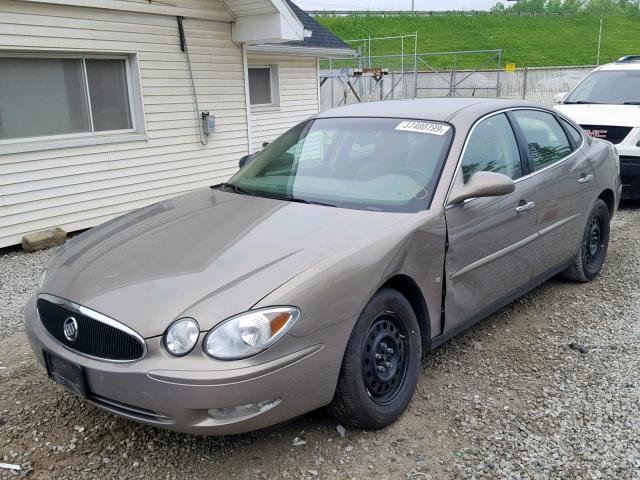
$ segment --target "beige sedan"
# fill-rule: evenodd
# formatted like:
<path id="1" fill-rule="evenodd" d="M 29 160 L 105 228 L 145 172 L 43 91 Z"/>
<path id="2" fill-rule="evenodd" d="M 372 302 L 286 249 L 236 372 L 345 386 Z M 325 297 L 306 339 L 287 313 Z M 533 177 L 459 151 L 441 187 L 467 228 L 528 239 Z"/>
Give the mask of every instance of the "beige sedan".
<path id="1" fill-rule="evenodd" d="M 585 137 L 578 126 L 560 114 L 535 104 L 506 100 L 449 98 L 360 104 L 327 111 L 292 128 L 256 156 L 241 159 L 244 166 L 230 181 L 152 205 L 101 225 L 67 242 L 46 265 L 38 291 L 26 306 L 26 330 L 35 355 L 53 380 L 91 403 L 126 418 L 179 431 L 208 434 L 229 434 L 262 428 L 328 405 L 342 422 L 371 429 L 387 426 L 400 416 L 410 402 L 421 371 L 421 355 L 558 273 L 579 282 L 591 281 L 602 268 L 607 252 L 610 219 L 617 209 L 621 189 L 618 158 L 611 143 Z"/>

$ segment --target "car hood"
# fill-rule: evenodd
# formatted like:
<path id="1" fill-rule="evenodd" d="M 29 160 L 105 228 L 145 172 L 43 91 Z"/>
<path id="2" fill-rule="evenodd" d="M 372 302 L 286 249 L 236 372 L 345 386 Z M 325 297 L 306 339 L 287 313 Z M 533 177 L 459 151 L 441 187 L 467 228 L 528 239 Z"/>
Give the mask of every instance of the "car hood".
<path id="1" fill-rule="evenodd" d="M 632 127 L 640 127 L 640 106 L 632 105 L 610 105 L 584 104 L 561 104 L 554 107 L 559 111 L 581 125 L 598 125 Z"/>
<path id="2" fill-rule="evenodd" d="M 70 240 L 48 264 L 40 292 L 55 295 L 87 307 L 124 323 L 145 337 L 160 335 L 172 321 L 183 316 L 196 315 L 202 330 L 207 330 L 223 319 L 249 309 L 265 296 L 301 272 L 333 255 L 362 242 L 363 238 L 374 239 L 394 224 L 403 220 L 408 214 L 352 210 L 288 202 L 224 192 L 213 189 L 203 189 L 150 206 L 115 219 Z"/>

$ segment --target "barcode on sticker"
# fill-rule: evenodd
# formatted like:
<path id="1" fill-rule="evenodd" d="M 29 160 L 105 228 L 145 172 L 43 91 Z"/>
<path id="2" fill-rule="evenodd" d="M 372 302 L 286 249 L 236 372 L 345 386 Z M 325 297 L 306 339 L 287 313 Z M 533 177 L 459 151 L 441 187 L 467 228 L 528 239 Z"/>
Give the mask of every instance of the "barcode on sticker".
<path id="1" fill-rule="evenodd" d="M 446 125 L 439 124 L 427 122 L 413 121 L 402 121 L 396 128 L 396 130 L 430 134 L 437 135 L 444 135 L 449 131 L 450 127 Z"/>

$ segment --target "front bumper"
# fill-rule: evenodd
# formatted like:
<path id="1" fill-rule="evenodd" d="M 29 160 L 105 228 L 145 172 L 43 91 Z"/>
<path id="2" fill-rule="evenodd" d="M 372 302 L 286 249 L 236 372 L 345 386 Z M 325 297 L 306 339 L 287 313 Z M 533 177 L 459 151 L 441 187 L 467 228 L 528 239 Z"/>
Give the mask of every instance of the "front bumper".
<path id="1" fill-rule="evenodd" d="M 216 363 L 207 357 L 209 369 L 202 369 L 203 360 L 195 350 L 193 360 L 186 360 L 189 356 L 178 359 L 168 356 L 161 344 L 161 337 L 146 339 L 148 352 L 141 360 L 129 363 L 114 363 L 88 358 L 66 348 L 52 337 L 40 324 L 33 297 L 25 307 L 25 326 L 29 342 L 39 362 L 44 366 L 43 350 L 83 366 L 87 385 L 87 401 L 120 416 L 143 423 L 185 433 L 212 435 L 227 435 L 255 430 L 282 422 L 328 404 L 333 397 L 343 353 L 352 326 L 345 322 L 306 337 L 303 344 L 302 339 L 294 339 L 299 348 L 277 359 L 261 363 L 254 357 L 252 366 L 238 361 L 238 368 L 233 368 L 230 362 L 225 362 L 224 369 L 216 369 Z M 274 399 L 280 400 L 276 406 L 262 413 L 228 420 L 213 419 L 209 415 L 207 410 L 253 404 Z M 167 368 L 168 362 L 180 360 L 175 369 Z M 336 343 L 336 338 L 345 339 Z"/>
<path id="2" fill-rule="evenodd" d="M 640 199 L 640 156 L 628 156 L 620 155 L 621 175 L 623 189 L 622 190 L 622 199 Z M 640 148 L 638 152 L 640 155 Z"/>

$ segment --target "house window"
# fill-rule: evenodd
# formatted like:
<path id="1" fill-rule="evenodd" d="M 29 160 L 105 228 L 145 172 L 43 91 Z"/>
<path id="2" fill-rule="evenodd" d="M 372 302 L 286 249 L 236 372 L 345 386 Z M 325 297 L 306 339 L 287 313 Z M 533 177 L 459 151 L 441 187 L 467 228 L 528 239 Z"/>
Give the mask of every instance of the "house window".
<path id="1" fill-rule="evenodd" d="M 96 143 L 105 143 L 99 139 L 107 136 L 118 141 L 118 134 L 129 135 L 140 131 L 142 123 L 139 91 L 134 92 L 131 71 L 131 59 L 127 56 L 56 56 L 17 55 L 13 56 L 0 56 L 0 153 Z"/>
<path id="2" fill-rule="evenodd" d="M 248 71 L 250 102 L 251 106 L 277 106 L 279 103 L 277 66 L 274 65 L 270 66 L 249 66 Z"/>

